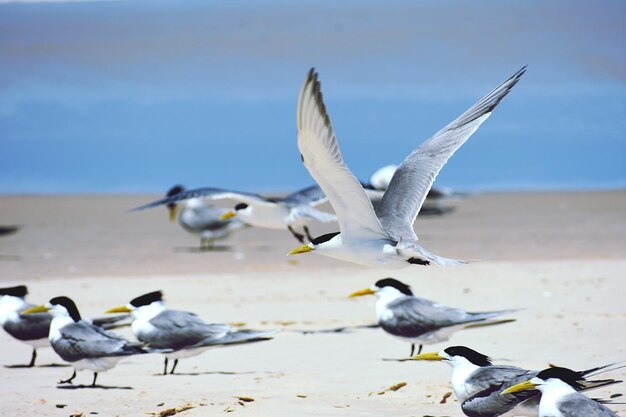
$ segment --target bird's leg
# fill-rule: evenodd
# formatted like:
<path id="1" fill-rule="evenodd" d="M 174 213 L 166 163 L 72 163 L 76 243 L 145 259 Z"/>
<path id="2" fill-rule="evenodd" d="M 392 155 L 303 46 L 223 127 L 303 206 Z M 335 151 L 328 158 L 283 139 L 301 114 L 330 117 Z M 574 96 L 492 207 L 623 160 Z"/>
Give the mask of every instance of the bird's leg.
<path id="1" fill-rule="evenodd" d="M 61 384 L 72 384 L 73 379 L 76 377 L 76 370 L 74 370 L 72 375 L 69 379 L 65 380 L 62 380 L 57 383 Z"/>
<path id="2" fill-rule="evenodd" d="M 304 243 L 304 235 L 297 233 L 289 224 L 288 229 L 292 234 L 300 243 Z"/>
<path id="3" fill-rule="evenodd" d="M 413 342 L 411 345 L 411 349 L 410 356 L 408 357 L 413 357 L 414 355 L 415 345 Z"/>
<path id="4" fill-rule="evenodd" d="M 418 350 L 417 354 L 419 355 L 421 353 L 423 346 L 422 344 L 419 344 Z"/>
<path id="5" fill-rule="evenodd" d="M 175 359 L 174 362 L 174 364 L 170 372 L 170 375 L 174 374 L 174 371 L 178 363 L 178 359 Z"/>
<path id="6" fill-rule="evenodd" d="M 164 368 L 163 375 L 167 375 L 168 359 L 166 356 L 164 364 Z"/>
<path id="7" fill-rule="evenodd" d="M 98 374 L 97 372 L 94 372 L 94 375 L 93 380 L 91 386 L 94 387 L 96 386 L 96 382 Z"/>
<path id="8" fill-rule="evenodd" d="M 29 367 L 34 367 L 37 354 L 36 352 L 36 348 L 33 348 L 33 350 L 31 360 L 28 366 Z"/>
<path id="9" fill-rule="evenodd" d="M 312 242 L 314 238 L 312 237 L 308 228 L 305 224 L 303 227 L 303 228 L 307 238 L 310 241 L 308 242 Z"/>

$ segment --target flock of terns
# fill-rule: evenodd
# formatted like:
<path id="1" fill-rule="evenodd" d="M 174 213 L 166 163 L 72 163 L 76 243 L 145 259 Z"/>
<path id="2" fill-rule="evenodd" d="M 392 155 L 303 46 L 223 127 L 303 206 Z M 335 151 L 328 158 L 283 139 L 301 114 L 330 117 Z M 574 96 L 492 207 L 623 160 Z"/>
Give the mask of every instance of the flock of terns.
<path id="1" fill-rule="evenodd" d="M 359 181 L 345 165 L 323 100 L 317 72 L 311 68 L 300 90 L 297 107 L 298 146 L 303 164 L 318 184 L 279 198 L 267 198 L 257 194 L 210 188 L 187 190 L 180 186 L 173 187 L 164 198 L 134 209 L 139 210 L 165 205 L 170 210 L 170 218 L 201 238 L 201 248 L 210 249 L 214 241 L 244 227 L 287 229 L 301 244 L 288 255 L 313 253 L 367 266 L 395 269 L 416 265 L 459 265 L 467 262 L 434 254 L 420 245 L 413 224 L 424 203 L 441 168 L 460 146 L 476 131 L 525 73 L 524 67 L 417 148 L 398 167 L 385 167 L 374 175 L 368 184 Z M 553 366 L 540 371 L 493 364 L 489 357 L 465 346 L 451 346 L 439 352 L 422 353 L 422 345 L 446 341 L 454 331 L 507 323 L 515 320 L 498 317 L 514 313 L 518 310 L 470 312 L 414 296 L 409 286 L 393 278 L 384 278 L 368 288 L 352 293 L 350 297 L 375 295 L 378 326 L 391 335 L 412 344 L 408 360 L 442 361 L 452 367 L 451 386 L 466 416 L 499 416 L 524 407 L 540 417 L 605 417 L 617 415 L 603 404 L 611 401 L 590 398 L 580 392 L 621 382 L 613 379 L 595 379 L 596 375 L 624 367 L 621 362 L 578 371 Z M 166 308 L 161 290 L 144 294 L 106 312 L 124 314 L 93 320 L 82 317 L 75 303 L 63 295 L 38 306 L 26 302 L 27 288 L 22 285 L 0 289 L 0 324 L 13 337 L 34 347 L 29 367 L 35 365 L 36 349 L 50 345 L 59 356 L 74 367 L 73 376 L 59 383 L 71 383 L 80 369 L 93 371 L 92 387 L 96 385 L 98 374 L 114 367 L 117 362 L 127 356 L 152 353 L 165 355 L 163 374 L 174 373 L 179 359 L 198 355 L 210 348 L 271 340 L 278 331 L 235 330 L 228 324 L 206 322 L 193 313 Z M 339 232 L 313 237 L 307 225 L 312 220 L 339 223 Z M 136 341 L 129 341 L 109 331 L 127 317 Z M 238 202 L 231 211 L 206 202 L 230 198 Z M 315 208 L 326 201 L 330 202 L 334 215 Z"/>

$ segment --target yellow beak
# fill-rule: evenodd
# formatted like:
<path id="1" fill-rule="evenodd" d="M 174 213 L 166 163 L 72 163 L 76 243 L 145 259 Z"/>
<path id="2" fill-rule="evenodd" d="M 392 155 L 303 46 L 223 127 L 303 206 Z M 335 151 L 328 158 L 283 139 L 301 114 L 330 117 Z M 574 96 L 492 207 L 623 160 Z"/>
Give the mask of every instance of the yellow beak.
<path id="1" fill-rule="evenodd" d="M 104 314 L 121 313 L 129 313 L 133 310 L 130 309 L 126 306 L 120 306 L 118 307 L 112 308 L 104 312 Z"/>
<path id="2" fill-rule="evenodd" d="M 438 352 L 427 352 L 429 353 L 424 353 L 416 355 L 410 358 L 412 360 L 417 360 L 436 361 L 441 361 L 445 359 L 438 354 Z"/>
<path id="3" fill-rule="evenodd" d="M 233 211 L 231 210 L 221 215 L 219 219 L 223 221 L 231 218 L 236 216 L 236 213 Z"/>
<path id="4" fill-rule="evenodd" d="M 22 314 L 42 313 L 45 312 L 49 311 L 49 307 L 48 309 L 45 305 L 37 305 L 39 306 L 32 307 L 28 309 L 23 311 Z"/>
<path id="5" fill-rule="evenodd" d="M 305 253 L 315 250 L 308 245 L 303 245 L 294 249 L 287 254 L 287 256 L 288 256 Z"/>
<path id="6" fill-rule="evenodd" d="M 169 212 L 169 218 L 170 222 L 174 223 L 176 221 L 177 211 L 177 205 L 175 205 L 173 206 L 168 208 Z"/>
<path id="7" fill-rule="evenodd" d="M 525 391 L 534 389 L 537 386 L 529 380 L 512 386 L 503 391 L 502 394 L 508 394 L 521 391 Z"/>
<path id="8" fill-rule="evenodd" d="M 374 291 L 369 288 L 365 288 L 365 289 L 360 290 L 352 293 L 348 296 L 349 298 L 375 294 L 375 291 Z"/>

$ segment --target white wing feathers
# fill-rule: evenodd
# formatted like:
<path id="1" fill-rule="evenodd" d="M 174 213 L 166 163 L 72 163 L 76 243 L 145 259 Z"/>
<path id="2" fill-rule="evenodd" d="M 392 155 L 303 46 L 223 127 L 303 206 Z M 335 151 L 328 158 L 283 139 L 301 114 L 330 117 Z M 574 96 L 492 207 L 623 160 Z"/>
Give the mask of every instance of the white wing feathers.
<path id="1" fill-rule="evenodd" d="M 367 236 L 379 238 L 387 236 L 374 212 L 373 206 L 359 182 L 344 163 L 333 131 L 330 119 L 327 115 L 316 71 L 312 68 L 304 82 L 299 95 L 297 113 L 298 145 L 304 165 L 326 194 L 336 214 L 343 239 L 348 239 L 352 236 L 362 237 Z"/>
<path id="2" fill-rule="evenodd" d="M 411 153 L 397 169 L 376 211 L 379 220 L 390 237 L 397 241 L 403 239 L 410 242 L 418 239 L 412 227 L 415 219 L 438 173 L 448 160 L 455 152 L 478 128 L 490 115 L 493 110 L 525 73 L 525 66 L 510 78 L 487 95 L 464 113 L 425 142 Z"/>

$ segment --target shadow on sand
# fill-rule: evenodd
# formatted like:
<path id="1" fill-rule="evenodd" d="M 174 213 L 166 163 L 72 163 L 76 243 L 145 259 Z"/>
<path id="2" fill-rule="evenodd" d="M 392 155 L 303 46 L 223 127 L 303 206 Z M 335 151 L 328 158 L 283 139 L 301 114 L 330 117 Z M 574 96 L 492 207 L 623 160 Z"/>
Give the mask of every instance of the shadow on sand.
<path id="1" fill-rule="evenodd" d="M 185 247 L 174 247 L 173 250 L 176 253 L 200 253 L 223 252 L 227 252 L 232 250 L 232 246 L 226 245 L 217 245 L 208 248 L 192 247 L 183 246 Z"/>
<path id="2" fill-rule="evenodd" d="M 126 386 L 119 386 L 87 385 L 57 385 L 57 389 L 73 390 L 84 389 L 91 389 L 114 390 L 131 390 L 135 388 Z"/>
<path id="3" fill-rule="evenodd" d="M 32 367 L 28 365 L 21 364 L 11 365 L 6 365 L 3 367 L 11 369 L 22 368 L 55 368 L 70 367 L 70 365 L 68 364 L 64 364 L 50 363 L 52 364 L 37 365 Z"/>

